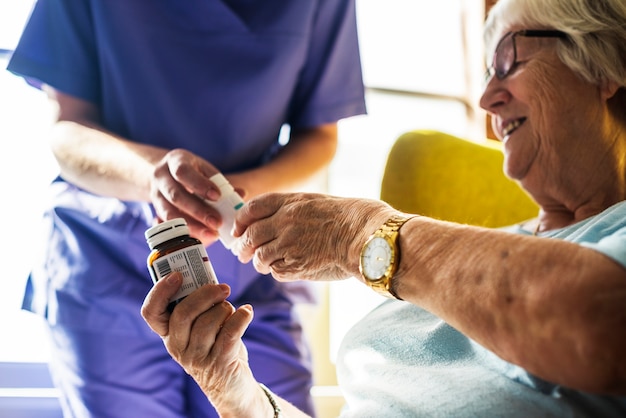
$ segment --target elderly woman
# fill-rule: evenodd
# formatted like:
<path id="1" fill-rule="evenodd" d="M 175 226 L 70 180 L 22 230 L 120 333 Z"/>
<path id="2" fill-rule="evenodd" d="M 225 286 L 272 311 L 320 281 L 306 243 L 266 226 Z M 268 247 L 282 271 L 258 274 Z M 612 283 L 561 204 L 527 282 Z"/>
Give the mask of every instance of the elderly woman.
<path id="1" fill-rule="evenodd" d="M 259 271 L 272 273 L 277 280 L 324 280 L 357 277 L 377 291 L 398 299 L 383 303 L 347 333 L 339 355 L 338 374 L 347 402 L 346 416 L 626 416 L 626 3 L 622 0 L 501 0 L 490 12 L 486 25 L 486 46 L 490 54 L 488 79 L 480 104 L 492 115 L 493 127 L 504 146 L 506 174 L 521 185 L 542 208 L 536 219 L 500 230 L 461 225 L 400 213 L 382 202 L 308 194 L 268 195 L 251 201 L 238 218 L 235 235 L 240 236 L 239 256 L 242 261 L 252 260 Z M 226 301 L 228 289 L 225 285 L 203 287 L 183 301 L 170 316 L 165 307 L 181 281 L 173 275 L 155 286 L 142 308 L 145 319 L 163 339 L 170 353 L 200 384 L 211 401 L 226 416 L 286 416 L 299 416 L 297 411 L 256 382 L 247 364 L 246 351 L 240 339 L 252 317 L 251 306 L 233 307 Z"/>

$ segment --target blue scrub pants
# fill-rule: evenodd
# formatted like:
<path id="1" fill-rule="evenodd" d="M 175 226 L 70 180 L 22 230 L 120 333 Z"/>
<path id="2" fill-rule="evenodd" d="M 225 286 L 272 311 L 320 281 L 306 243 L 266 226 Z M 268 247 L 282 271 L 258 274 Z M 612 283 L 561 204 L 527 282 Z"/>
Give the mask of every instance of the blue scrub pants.
<path id="1" fill-rule="evenodd" d="M 151 332 L 133 335 L 96 330 L 75 329 L 57 325 L 49 327 L 53 343 L 50 368 L 53 379 L 62 394 L 61 402 L 65 417 L 76 417 L 119 418 L 123 417 L 190 418 L 213 417 L 218 416 L 195 382 L 168 354 L 159 336 Z M 240 304 L 251 303 L 255 309 L 255 318 L 244 336 L 253 373 L 258 380 L 309 414 L 314 414 L 310 390 L 312 384 L 310 359 L 299 322 L 295 320 L 291 302 L 279 295 L 265 295 L 264 302 L 254 302 L 256 292 L 262 291 L 279 292 L 276 285 L 262 289 L 254 285 L 240 299 Z M 137 304 L 137 326 L 147 326 L 141 317 Z"/>

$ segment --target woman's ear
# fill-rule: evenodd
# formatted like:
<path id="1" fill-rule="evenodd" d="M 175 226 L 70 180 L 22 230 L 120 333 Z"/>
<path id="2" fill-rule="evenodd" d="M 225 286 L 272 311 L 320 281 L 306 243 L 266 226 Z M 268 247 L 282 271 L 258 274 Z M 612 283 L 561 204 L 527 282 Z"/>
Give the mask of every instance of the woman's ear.
<path id="1" fill-rule="evenodd" d="M 602 98 L 606 101 L 612 98 L 619 91 L 621 87 L 617 82 L 610 80 L 606 80 L 601 83 L 600 91 Z"/>
<path id="2" fill-rule="evenodd" d="M 618 87 L 606 101 L 609 111 L 616 119 L 621 121 L 626 126 L 626 116 L 623 109 L 626 109 L 626 87 Z"/>

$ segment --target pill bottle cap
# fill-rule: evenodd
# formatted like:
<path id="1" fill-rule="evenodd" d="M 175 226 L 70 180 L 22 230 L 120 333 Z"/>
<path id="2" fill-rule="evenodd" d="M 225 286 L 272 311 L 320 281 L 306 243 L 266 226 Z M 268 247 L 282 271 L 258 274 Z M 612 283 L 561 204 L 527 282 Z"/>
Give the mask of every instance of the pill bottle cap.
<path id="1" fill-rule="evenodd" d="M 158 245 L 164 242 L 174 238 L 186 235 L 189 235 L 190 231 L 184 218 L 176 218 L 161 223 L 152 227 L 145 231 L 145 237 L 150 248 L 153 249 Z"/>

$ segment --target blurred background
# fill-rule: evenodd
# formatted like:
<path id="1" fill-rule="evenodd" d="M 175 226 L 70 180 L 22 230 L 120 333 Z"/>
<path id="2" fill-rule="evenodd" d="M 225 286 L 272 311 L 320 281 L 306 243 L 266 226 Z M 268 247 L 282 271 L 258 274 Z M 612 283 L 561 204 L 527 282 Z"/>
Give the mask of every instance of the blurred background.
<path id="1" fill-rule="evenodd" d="M 368 114 L 340 122 L 339 145 L 337 156 L 320 183 L 321 189 L 334 195 L 378 198 L 387 154 L 395 139 L 404 132 L 415 129 L 433 129 L 468 138 L 482 139 L 485 135 L 485 115 L 477 106 L 484 70 L 481 29 L 486 9 L 491 2 L 483 0 L 384 0 L 357 0 L 357 14 Z M 7 62 L 35 0 L 0 0 L 0 139 L 3 149 L 0 176 L 4 195 L 0 209 L 2 232 L 0 247 L 4 266 L 0 284 L 0 370 L 12 370 L 9 374 L 0 372 L 0 412 L 3 403 L 19 399 L 44 398 L 54 400 L 55 392 L 44 383 L 32 385 L 19 376 L 22 370 L 44 367 L 49 355 L 39 318 L 20 310 L 21 298 L 32 255 L 38 248 L 36 229 L 40 221 L 43 195 L 47 185 L 56 173 L 56 165 L 48 147 L 46 133 L 51 120 L 45 96 L 5 70 Z M 361 317 L 382 300 L 354 279 L 339 283 L 320 284 L 321 305 L 302 307 L 313 344 L 316 368 L 316 395 L 320 417 L 335 416 L 342 403 L 334 375 L 334 357 L 343 334 Z"/>

